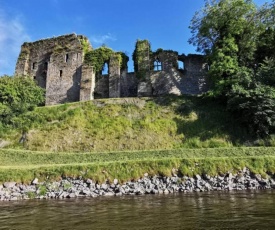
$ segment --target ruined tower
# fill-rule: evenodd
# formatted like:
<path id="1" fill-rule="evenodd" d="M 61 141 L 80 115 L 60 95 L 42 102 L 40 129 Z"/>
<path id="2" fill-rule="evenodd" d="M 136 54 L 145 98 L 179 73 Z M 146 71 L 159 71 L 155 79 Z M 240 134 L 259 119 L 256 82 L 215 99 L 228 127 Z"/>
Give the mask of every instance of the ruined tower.
<path id="1" fill-rule="evenodd" d="M 25 43 L 22 45 L 20 54 L 16 66 L 15 75 L 22 76 L 27 76 L 33 78 L 39 86 L 46 89 L 46 105 L 57 104 L 68 102 L 71 102 L 83 100 L 89 100 L 93 98 L 94 78 L 94 74 L 92 68 L 83 64 L 84 56 L 84 51 L 91 48 L 88 40 L 85 36 L 73 34 L 65 35 L 49 39 L 45 39 L 30 43 Z"/>

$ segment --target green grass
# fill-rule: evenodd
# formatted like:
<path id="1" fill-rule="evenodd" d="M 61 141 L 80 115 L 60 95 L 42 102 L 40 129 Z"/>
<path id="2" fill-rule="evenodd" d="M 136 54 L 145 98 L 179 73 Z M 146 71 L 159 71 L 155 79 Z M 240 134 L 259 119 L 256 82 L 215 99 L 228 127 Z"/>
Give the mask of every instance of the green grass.
<path id="1" fill-rule="evenodd" d="M 37 108 L 23 117 L 32 124 L 28 132 L 27 142 L 22 145 L 18 142 L 22 134 L 20 130 L 16 130 L 9 127 L 0 127 L 0 146 L 3 141 L 10 142 L 9 149 L 0 149 L 0 181 L 14 181 L 29 182 L 37 176 L 40 180 L 55 180 L 63 176 L 91 178 L 100 182 L 117 178 L 121 181 L 139 178 L 145 173 L 167 175 L 171 175 L 173 168 L 178 169 L 180 174 L 191 175 L 204 173 L 215 174 L 220 172 L 237 171 L 245 166 L 250 168 L 253 172 L 263 174 L 275 172 L 275 148 L 274 136 L 267 140 L 254 140 L 249 137 L 244 130 L 229 117 L 223 106 L 211 100 L 198 97 L 182 96 L 169 96 L 154 98 L 127 98 L 98 100 Z M 273 146 L 252 148 L 244 147 L 252 145 Z"/>
<path id="2" fill-rule="evenodd" d="M 157 174 L 170 176 L 173 168 L 179 169 L 179 173 L 186 175 L 192 175 L 206 173 L 213 175 L 230 171 L 235 172 L 246 166 L 254 172 L 264 175 L 267 173 L 275 173 L 275 148 L 267 148 L 261 147 L 257 148 L 224 148 L 202 149 L 183 149 L 155 151 L 120 152 L 100 153 L 62 153 L 36 152 L 16 150 L 0 150 L 0 181 L 13 181 L 30 182 L 35 176 L 42 180 L 55 180 L 65 176 L 91 178 L 97 181 L 102 182 L 107 179 L 112 180 L 117 177 L 121 182 L 128 180 L 140 178 L 146 173 L 153 175 Z"/>
<path id="3" fill-rule="evenodd" d="M 195 148 L 208 148 L 241 146 L 254 144 L 244 130 L 229 117 L 223 106 L 211 100 L 198 97 L 184 96 L 168 96 L 157 98 L 133 98 L 105 99 L 54 106 L 36 108 L 36 110 L 27 114 L 24 118 L 29 120 L 31 127 L 28 133 L 28 141 L 24 145 L 17 143 L 21 135 L 21 131 L 11 129 L 4 132 L 0 133 L 0 138 L 10 141 L 10 148 L 15 148 L 39 151 L 86 152 L 113 151 L 160 149 Z M 268 142 L 259 142 L 257 143 L 263 145 Z M 269 142 L 273 144 L 274 140 Z"/>

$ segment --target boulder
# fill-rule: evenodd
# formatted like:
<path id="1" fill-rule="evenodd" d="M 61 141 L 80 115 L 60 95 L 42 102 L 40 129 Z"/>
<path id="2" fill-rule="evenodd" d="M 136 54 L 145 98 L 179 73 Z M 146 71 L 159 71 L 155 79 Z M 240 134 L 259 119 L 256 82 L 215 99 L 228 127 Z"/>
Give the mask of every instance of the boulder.
<path id="1" fill-rule="evenodd" d="M 13 188 L 16 184 L 16 182 L 6 182 L 3 184 L 5 188 Z"/>

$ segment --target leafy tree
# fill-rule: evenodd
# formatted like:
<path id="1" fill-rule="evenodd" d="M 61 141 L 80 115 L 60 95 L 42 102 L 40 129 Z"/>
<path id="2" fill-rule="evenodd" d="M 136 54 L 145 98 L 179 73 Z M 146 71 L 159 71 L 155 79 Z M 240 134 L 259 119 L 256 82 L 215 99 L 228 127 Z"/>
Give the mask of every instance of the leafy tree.
<path id="1" fill-rule="evenodd" d="M 257 71 L 257 75 L 256 73 L 257 80 L 263 84 L 274 87 L 275 89 L 275 58 L 266 58 L 267 59 L 263 60 L 263 63 L 261 63 L 259 68 Z M 275 51 L 274 54 L 275 56 Z"/>
<path id="2" fill-rule="evenodd" d="M 272 4 L 266 4 L 258 9 L 252 0 L 212 0 L 206 2 L 204 8 L 195 14 L 191 23 L 192 36 L 189 42 L 197 46 L 197 51 L 205 53 L 210 66 L 209 74 L 213 82 L 213 92 L 215 96 L 222 99 L 227 105 L 228 111 L 242 124 L 246 126 L 253 135 L 260 136 L 265 136 L 275 132 L 275 61 L 275 1 L 273 0 Z"/>
<path id="3" fill-rule="evenodd" d="M 9 125 L 18 126 L 21 121 L 19 122 L 17 118 L 28 111 L 33 110 L 35 106 L 40 105 L 44 103 L 44 90 L 38 86 L 36 84 L 33 80 L 28 77 L 13 77 L 5 76 L 0 78 L 0 122 L 4 125 Z"/>
<path id="4" fill-rule="evenodd" d="M 204 8 L 200 11 L 196 13 L 191 22 L 190 29 L 191 27 L 192 36 L 189 40 L 189 42 L 197 47 L 197 51 L 205 53 L 208 61 L 210 65 L 210 69 L 209 73 L 213 81 L 215 87 L 221 89 L 220 85 L 224 85 L 225 81 L 238 72 L 239 66 L 250 66 L 253 62 L 254 52 L 256 49 L 256 42 L 259 32 L 258 28 L 261 18 L 254 3 L 250 0 L 214 0 L 210 1 L 206 1 Z M 219 94 L 223 92 L 218 92 Z"/>
<path id="5" fill-rule="evenodd" d="M 250 133 L 258 137 L 263 137 L 272 133 L 275 131 L 275 89 L 269 86 L 260 83 L 254 80 L 254 76 L 253 72 L 248 69 L 242 69 L 244 70 L 239 72 L 237 78 L 240 79 L 233 83 L 231 89 L 228 93 L 227 109 L 231 112 L 234 117 L 242 124 L 247 127 Z"/>
<path id="6" fill-rule="evenodd" d="M 265 58 L 275 58 L 275 1 L 272 2 L 274 3 L 269 4 L 265 4 L 261 9 L 260 11 L 262 16 L 262 29 L 257 41 L 257 48 L 255 56 L 256 61 L 254 62 L 259 63 L 263 62 Z"/>

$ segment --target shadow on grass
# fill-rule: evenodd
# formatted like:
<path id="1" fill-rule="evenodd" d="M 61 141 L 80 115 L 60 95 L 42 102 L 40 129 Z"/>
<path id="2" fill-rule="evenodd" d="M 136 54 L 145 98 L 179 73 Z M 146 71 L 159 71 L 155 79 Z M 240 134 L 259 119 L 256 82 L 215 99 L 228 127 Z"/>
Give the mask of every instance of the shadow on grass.
<path id="1" fill-rule="evenodd" d="M 185 135 L 181 147 L 190 147 L 194 148 L 207 147 L 221 147 L 240 146 L 250 138 L 244 128 L 239 126 L 226 110 L 225 106 L 218 102 L 212 99 L 195 96 L 168 96 L 154 99 L 155 103 L 164 106 L 173 105 L 176 112 L 179 116 L 173 119 L 177 125 L 177 133 Z"/>

